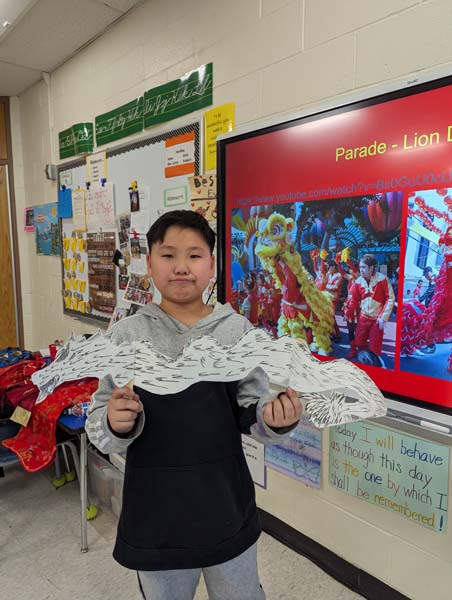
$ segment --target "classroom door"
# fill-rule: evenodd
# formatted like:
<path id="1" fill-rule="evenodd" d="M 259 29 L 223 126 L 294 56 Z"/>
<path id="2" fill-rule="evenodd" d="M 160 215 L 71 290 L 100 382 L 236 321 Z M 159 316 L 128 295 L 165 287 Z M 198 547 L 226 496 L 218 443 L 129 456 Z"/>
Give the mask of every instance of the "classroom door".
<path id="1" fill-rule="evenodd" d="M 11 248 L 10 221 L 9 202 L 8 192 L 7 169 L 7 165 L 0 165 L 0 349 L 9 346 L 17 346 L 16 315 L 12 257 Z"/>

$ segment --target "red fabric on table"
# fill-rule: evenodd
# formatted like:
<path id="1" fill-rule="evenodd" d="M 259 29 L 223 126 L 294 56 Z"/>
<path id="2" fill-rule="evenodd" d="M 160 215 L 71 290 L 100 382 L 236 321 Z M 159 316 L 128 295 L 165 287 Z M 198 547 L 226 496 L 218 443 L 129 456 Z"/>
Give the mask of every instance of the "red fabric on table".
<path id="1" fill-rule="evenodd" d="M 10 401 L 16 399 L 21 393 L 15 390 L 24 386 L 33 386 L 31 379 L 32 374 L 47 365 L 45 361 L 40 355 L 36 355 L 33 360 L 24 360 L 9 366 L 0 368 L 0 416 L 9 418 L 17 404 L 22 404 L 19 399 L 16 403 Z M 31 399 L 31 392 L 30 397 L 23 407 L 31 410 L 34 403 Z"/>
<path id="2" fill-rule="evenodd" d="M 91 395 L 98 389 L 98 380 L 92 378 L 62 384 L 42 402 L 34 405 L 28 425 L 21 428 L 17 435 L 2 442 L 5 447 L 16 453 L 24 468 L 30 472 L 36 472 L 46 467 L 54 460 L 56 453 L 56 429 L 58 420 L 63 410 L 69 406 L 82 402 L 90 402 Z"/>
<path id="3" fill-rule="evenodd" d="M 31 411 L 37 399 L 39 394 L 39 388 L 32 383 L 27 383 L 27 384 L 15 387 L 7 391 L 5 395 L 8 403 L 15 408 L 18 406 L 20 406 L 25 409 Z"/>
<path id="4" fill-rule="evenodd" d="M 5 390 L 5 391 L 17 385 L 22 385 L 27 383 L 31 383 L 31 375 L 36 371 L 47 365 L 46 362 L 40 355 L 37 355 L 34 360 L 25 360 L 10 366 L 0 368 L 0 389 Z"/>

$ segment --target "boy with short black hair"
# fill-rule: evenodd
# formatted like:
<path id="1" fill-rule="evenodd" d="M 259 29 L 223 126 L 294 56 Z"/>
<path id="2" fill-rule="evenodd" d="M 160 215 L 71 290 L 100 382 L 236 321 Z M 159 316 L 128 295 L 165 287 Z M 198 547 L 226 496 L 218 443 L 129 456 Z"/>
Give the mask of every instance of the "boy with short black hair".
<path id="1" fill-rule="evenodd" d="M 230 383 L 200 381 L 180 393 L 157 395 L 141 389 L 115 388 L 111 378 L 105 378 L 94 395 L 86 427 L 89 438 L 104 453 L 127 452 L 122 511 L 114 553 L 116 560 L 125 567 L 136 570 L 144 597 L 149 600 L 189 600 L 193 598 L 202 571 L 211 600 L 263 600 L 265 595 L 259 583 L 256 556 L 256 543 L 261 530 L 256 507 L 254 489 L 241 445 L 241 433 L 249 434 L 261 442 L 276 443 L 296 427 L 301 414 L 301 405 L 297 394 L 289 388 L 275 398 L 269 393 L 267 378 L 262 369 L 256 369 L 241 381 Z M 201 297 L 215 271 L 213 252 L 215 236 L 204 217 L 191 211 L 174 211 L 162 215 L 148 231 L 148 272 L 162 296 L 161 305 L 151 304 L 139 310 L 136 315 L 121 320 L 109 332 L 113 342 L 149 340 L 158 352 L 174 360 L 188 342 L 204 335 L 212 336 L 225 346 L 234 345 L 251 325 L 245 318 L 235 313 L 229 305 L 206 306 Z"/>

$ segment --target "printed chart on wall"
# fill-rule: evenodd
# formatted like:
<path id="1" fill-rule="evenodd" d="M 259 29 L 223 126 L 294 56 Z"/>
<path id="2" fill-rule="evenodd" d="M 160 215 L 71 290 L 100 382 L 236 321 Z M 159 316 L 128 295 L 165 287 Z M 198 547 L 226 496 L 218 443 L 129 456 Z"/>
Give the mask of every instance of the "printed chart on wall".
<path id="1" fill-rule="evenodd" d="M 311 487 L 320 488 L 321 482 L 321 472 L 322 434 L 307 418 L 302 417 L 300 423 L 288 440 L 281 444 L 267 446 L 265 450 L 265 462 L 267 466 L 299 481 Z"/>
<path id="2" fill-rule="evenodd" d="M 449 447 L 418 438 L 367 422 L 361 422 L 335 427 L 330 430 L 329 467 L 329 483 L 344 492 L 408 519 L 412 522 L 443 534 L 447 529 L 449 469 Z"/>
<path id="3" fill-rule="evenodd" d="M 305 339 L 319 359 L 346 358 L 367 372 L 382 391 L 452 416 L 452 247 L 452 176 L 451 165 L 452 135 L 452 81 L 450 77 L 270 125 L 257 123 L 255 130 L 219 139 L 219 200 L 220 212 L 219 235 L 223 246 L 224 265 L 220 296 L 255 324 L 277 337 L 285 335 Z"/>
<path id="4" fill-rule="evenodd" d="M 102 320 L 116 320 L 135 311 L 140 306 L 152 301 L 154 289 L 147 275 L 146 261 L 147 247 L 146 234 L 150 226 L 162 212 L 176 208 L 189 208 L 189 179 L 199 173 L 200 155 L 199 122 L 195 121 L 186 126 L 109 151 L 91 155 L 84 159 L 61 165 L 59 169 L 60 192 L 58 209 L 65 218 L 61 218 L 63 295 L 64 311 L 69 314 L 84 315 Z"/>

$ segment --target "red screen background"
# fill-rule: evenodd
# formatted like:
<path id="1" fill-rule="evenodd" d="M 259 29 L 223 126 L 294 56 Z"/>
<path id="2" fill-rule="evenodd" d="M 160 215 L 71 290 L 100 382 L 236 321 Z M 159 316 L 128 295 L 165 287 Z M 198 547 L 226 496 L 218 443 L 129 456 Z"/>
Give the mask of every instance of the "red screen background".
<path id="1" fill-rule="evenodd" d="M 423 189 L 451 188 L 452 154 L 452 87 L 450 79 L 446 85 L 427 90 L 396 98 L 374 99 L 371 105 L 357 104 L 319 115 L 313 120 L 301 119 L 270 130 L 262 130 L 237 138 L 229 138 L 219 143 L 225 172 L 219 173 L 223 186 L 225 255 L 223 264 L 226 284 L 224 291 L 226 300 L 230 301 L 231 285 L 231 218 L 233 209 L 245 206 L 325 199 L 403 190 L 405 199 L 401 234 L 400 265 L 402 282 L 405 252 L 407 199 L 408 193 Z M 452 409 L 452 382 L 399 370 L 397 359 L 394 370 L 385 370 L 366 366 L 362 367 L 383 391 L 425 402 L 431 405 Z M 371 146 L 374 142 L 387 145 L 382 154 L 347 160 L 337 157 L 337 148 L 351 149 Z M 401 310 L 398 314 L 397 331 L 400 331 Z M 397 335 L 396 358 L 399 353 L 400 341 Z M 399 285 L 399 307 L 402 290 Z"/>

